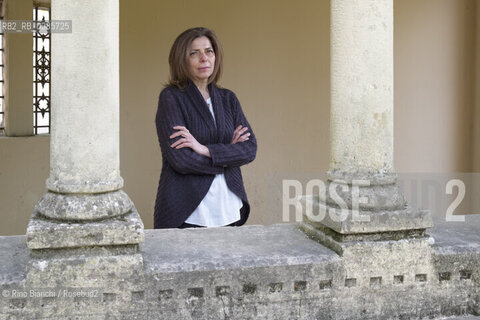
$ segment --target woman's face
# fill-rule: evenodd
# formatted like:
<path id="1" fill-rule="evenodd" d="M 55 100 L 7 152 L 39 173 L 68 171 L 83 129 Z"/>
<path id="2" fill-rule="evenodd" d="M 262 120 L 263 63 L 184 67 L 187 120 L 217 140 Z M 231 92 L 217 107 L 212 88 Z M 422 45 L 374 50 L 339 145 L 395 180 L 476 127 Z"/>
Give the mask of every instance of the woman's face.
<path id="1" fill-rule="evenodd" d="M 198 83 L 206 82 L 214 70 L 215 58 L 215 53 L 212 46 L 210 40 L 204 36 L 194 39 L 188 49 L 187 56 L 187 63 L 191 77 L 193 82 Z"/>

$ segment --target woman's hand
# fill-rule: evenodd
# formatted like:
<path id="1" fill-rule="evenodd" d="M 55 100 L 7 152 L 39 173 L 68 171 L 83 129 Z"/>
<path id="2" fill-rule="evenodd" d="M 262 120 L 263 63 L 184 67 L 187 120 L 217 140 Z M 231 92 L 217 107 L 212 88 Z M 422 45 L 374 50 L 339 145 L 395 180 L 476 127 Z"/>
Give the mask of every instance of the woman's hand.
<path id="1" fill-rule="evenodd" d="M 243 142 L 247 140 L 249 140 L 250 133 L 245 133 L 248 128 L 249 127 L 243 127 L 240 125 L 234 130 L 233 137 L 231 143 L 232 144 L 234 144 L 238 142 Z"/>
<path id="2" fill-rule="evenodd" d="M 194 138 L 186 127 L 182 126 L 176 126 L 172 129 L 179 130 L 170 136 L 171 139 L 175 138 L 179 136 L 183 136 L 171 145 L 172 148 L 180 149 L 186 147 L 188 147 L 198 154 L 206 156 L 211 157 L 209 149 L 205 146 L 201 144 Z"/>

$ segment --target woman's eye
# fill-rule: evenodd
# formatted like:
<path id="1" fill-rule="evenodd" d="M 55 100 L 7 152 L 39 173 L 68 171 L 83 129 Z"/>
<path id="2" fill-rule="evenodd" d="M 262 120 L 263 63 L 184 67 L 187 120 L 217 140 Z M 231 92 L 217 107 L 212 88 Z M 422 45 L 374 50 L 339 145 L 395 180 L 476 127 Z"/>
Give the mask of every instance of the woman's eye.
<path id="1" fill-rule="evenodd" d="M 190 55 L 191 56 L 197 53 L 198 52 L 191 52 Z"/>

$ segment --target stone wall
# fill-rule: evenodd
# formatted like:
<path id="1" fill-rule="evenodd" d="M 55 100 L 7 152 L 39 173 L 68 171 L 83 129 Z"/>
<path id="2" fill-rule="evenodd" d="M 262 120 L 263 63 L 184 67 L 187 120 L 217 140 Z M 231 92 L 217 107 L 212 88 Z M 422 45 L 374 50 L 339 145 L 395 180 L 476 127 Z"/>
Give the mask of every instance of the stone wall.
<path id="1" fill-rule="evenodd" d="M 24 236 L 0 238 L 0 258 L 8 263 L 1 265 L 1 279 L 0 319 L 72 319 L 76 316 L 80 319 L 413 319 L 468 314 L 480 316 L 480 216 L 469 216 L 464 223 L 438 222 L 427 238 L 414 240 L 384 241 L 372 243 L 358 243 L 355 250 L 341 256 L 306 236 L 296 224 L 231 228 L 145 230 L 145 241 L 140 247 L 143 264 L 141 269 L 129 268 L 124 259 L 116 260 L 115 256 L 104 258 L 110 264 L 108 269 L 100 269 L 106 261 L 91 264 L 96 253 L 76 253 L 72 265 L 81 265 L 83 285 L 75 284 L 76 279 L 61 276 L 68 271 L 56 270 L 50 279 L 43 279 L 44 287 L 29 287 L 28 254 Z M 54 290 L 55 297 L 30 297 L 29 289 L 42 293 Z M 29 293 L 27 297 L 11 298 L 13 290 Z M 84 297 L 73 297 L 74 292 L 84 291 Z"/>

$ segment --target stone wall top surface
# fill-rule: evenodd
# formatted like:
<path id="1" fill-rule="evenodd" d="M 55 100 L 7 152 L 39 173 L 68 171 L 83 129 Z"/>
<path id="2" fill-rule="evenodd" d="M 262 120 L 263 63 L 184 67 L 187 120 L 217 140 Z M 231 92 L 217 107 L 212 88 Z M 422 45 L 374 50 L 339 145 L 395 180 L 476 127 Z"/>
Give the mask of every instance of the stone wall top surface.
<path id="1" fill-rule="evenodd" d="M 202 271 L 220 269 L 257 267 L 283 265 L 295 265 L 311 263 L 332 262 L 340 259 L 336 253 L 311 240 L 293 224 L 278 224 L 269 226 L 246 226 L 239 228 L 224 227 L 220 228 L 171 229 L 157 230 L 145 230 L 145 243 L 141 244 L 141 249 L 145 254 L 145 263 L 147 268 L 154 272 Z"/>
<path id="2" fill-rule="evenodd" d="M 0 284 L 4 284 L 20 282 L 25 279 L 25 268 L 28 262 L 29 250 L 26 244 L 26 237 L 22 234 L 17 236 L 0 236 Z"/>
<path id="3" fill-rule="evenodd" d="M 205 271 L 222 270 L 239 267 L 243 268 L 267 266 L 279 266 L 318 263 L 340 262 L 340 258 L 336 253 L 309 239 L 299 230 L 295 224 L 278 224 L 265 227 L 261 226 L 246 226 L 238 228 L 180 229 L 145 230 L 145 243 L 140 245 L 147 273 L 161 273 L 189 271 Z M 444 218 L 435 218 L 435 227 L 427 232 L 435 239 L 434 251 L 439 254 L 443 254 L 467 252 L 480 254 L 480 215 L 466 216 L 465 222 L 446 222 Z M 0 237 L 0 284 L 17 283 L 25 280 L 25 268 L 28 262 L 29 250 L 26 245 L 25 235 Z"/>
<path id="4" fill-rule="evenodd" d="M 446 217 L 434 216 L 434 228 L 427 230 L 427 233 L 435 239 L 434 249 L 438 253 L 450 253 L 475 252 L 480 253 L 480 214 L 473 215 L 465 215 L 465 222 L 446 221 Z"/>

